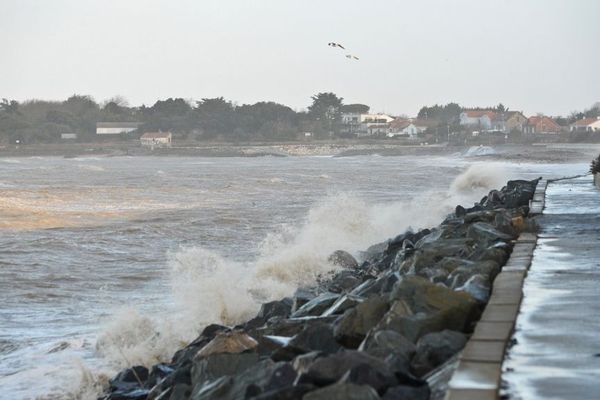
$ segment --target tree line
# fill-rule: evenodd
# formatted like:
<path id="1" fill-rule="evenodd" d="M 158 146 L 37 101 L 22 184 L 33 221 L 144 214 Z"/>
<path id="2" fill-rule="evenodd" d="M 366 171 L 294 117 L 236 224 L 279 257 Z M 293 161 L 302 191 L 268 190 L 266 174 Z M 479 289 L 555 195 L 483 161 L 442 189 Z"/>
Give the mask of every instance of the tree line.
<path id="1" fill-rule="evenodd" d="M 362 114 L 369 112 L 369 106 L 362 104 L 344 104 L 343 99 L 330 91 L 313 95 L 307 110 L 296 111 L 287 106 L 270 101 L 239 105 L 220 97 L 192 101 L 180 98 L 170 98 L 158 101 L 151 106 L 132 107 L 121 97 L 115 97 L 100 104 L 87 95 L 74 95 L 63 101 L 32 100 L 21 102 L 5 99 L 0 102 L 0 143 L 49 143 L 59 141 L 62 133 L 76 133 L 80 141 L 94 141 L 100 139 L 95 133 L 97 122 L 141 122 L 137 134 L 149 131 L 171 131 L 177 139 L 198 140 L 249 141 L 272 141 L 293 140 L 310 131 L 314 138 L 327 138 L 343 136 L 341 116 L 344 111 Z M 455 102 L 442 105 L 425 106 L 420 109 L 417 118 L 431 121 L 430 129 L 449 126 L 458 130 L 460 112 L 466 109 Z M 573 113 L 566 117 L 557 117 L 557 122 L 566 125 L 582 118 L 600 116 L 600 105 L 596 104 L 587 110 Z M 503 104 L 487 108 L 502 112 L 509 111 Z"/>
<path id="2" fill-rule="evenodd" d="M 122 97 L 115 97 L 99 105 L 90 96 L 74 95 L 63 101 L 32 100 L 23 102 L 4 99 L 0 103 L 0 143 L 49 143 L 59 141 L 62 133 L 76 133 L 80 141 L 93 141 L 99 139 L 96 133 L 96 122 L 141 122 L 137 134 L 149 131 L 170 131 L 179 139 L 203 140 L 246 141 L 293 140 L 302 132 L 310 132 L 317 138 L 329 137 L 339 132 L 341 113 L 344 107 L 358 107 L 362 112 L 370 108 L 363 105 L 343 105 L 343 99 L 332 93 L 325 92 L 314 95 L 306 111 L 296 111 L 287 106 L 269 101 L 238 105 L 222 97 L 202 99 L 194 102 L 181 98 L 170 98 L 158 101 L 151 106 L 132 107 Z"/>

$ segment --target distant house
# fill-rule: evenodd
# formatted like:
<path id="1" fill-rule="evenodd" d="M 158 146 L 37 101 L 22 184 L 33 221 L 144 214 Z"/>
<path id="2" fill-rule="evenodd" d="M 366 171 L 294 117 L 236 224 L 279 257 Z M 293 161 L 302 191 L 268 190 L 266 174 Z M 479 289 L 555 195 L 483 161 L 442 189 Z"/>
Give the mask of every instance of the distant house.
<path id="1" fill-rule="evenodd" d="M 585 118 L 577 121 L 570 126 L 570 131 L 585 131 L 589 132 L 594 131 L 600 131 L 600 117 L 595 118 L 591 117 L 592 118 Z"/>
<path id="2" fill-rule="evenodd" d="M 463 111 L 460 115 L 460 125 L 467 126 L 474 128 L 478 128 L 485 131 L 493 130 L 493 126 L 492 121 L 494 120 L 498 121 L 496 112 L 489 110 L 469 110 Z"/>
<path id="3" fill-rule="evenodd" d="M 153 148 L 158 147 L 171 147 L 172 141 L 172 132 L 145 132 L 140 138 L 141 145 L 144 147 L 149 147 Z"/>
<path id="4" fill-rule="evenodd" d="M 386 135 L 389 131 L 389 124 L 395 119 L 387 114 L 360 114 L 360 123 L 359 132 L 364 135 L 370 136 L 382 134 Z"/>
<path id="5" fill-rule="evenodd" d="M 506 112 L 504 116 L 505 116 L 505 132 L 518 131 L 523 132 L 525 126 L 526 126 L 528 119 L 521 112 L 517 111 L 510 112 Z"/>
<path id="6" fill-rule="evenodd" d="M 342 124 L 340 131 L 341 133 L 352 134 L 357 134 L 359 130 L 361 121 L 361 114 L 354 112 L 342 112 L 341 116 Z"/>
<path id="7" fill-rule="evenodd" d="M 557 123 L 552 118 L 545 116 L 533 116 L 528 118 L 527 124 L 524 127 L 523 133 L 531 134 L 536 133 L 553 134 L 558 133 L 562 130 L 561 126 Z"/>
<path id="8" fill-rule="evenodd" d="M 75 133 L 61 133 L 61 139 L 64 140 L 73 140 L 77 139 L 78 135 Z"/>
<path id="9" fill-rule="evenodd" d="M 417 120 L 400 118 L 395 118 L 389 125 L 388 137 L 403 136 L 407 136 L 411 138 L 415 138 L 420 133 L 421 133 L 427 129 L 427 126 L 421 123 Z"/>
<path id="10" fill-rule="evenodd" d="M 138 129 L 138 127 L 143 123 L 137 122 L 98 122 L 96 125 L 96 134 L 101 135 L 117 135 L 125 133 L 129 133 Z"/>

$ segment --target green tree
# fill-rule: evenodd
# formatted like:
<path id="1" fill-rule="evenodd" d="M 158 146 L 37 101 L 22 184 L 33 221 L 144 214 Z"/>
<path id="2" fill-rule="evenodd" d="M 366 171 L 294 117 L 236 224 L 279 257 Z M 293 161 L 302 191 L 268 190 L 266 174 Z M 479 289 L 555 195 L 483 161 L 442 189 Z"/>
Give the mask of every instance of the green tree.
<path id="1" fill-rule="evenodd" d="M 235 114 L 233 105 L 230 101 L 226 101 L 222 96 L 217 98 L 204 98 L 200 101 L 198 101 L 194 110 L 198 119 L 198 123 L 203 130 L 206 137 L 211 138 L 220 135 L 228 139 L 233 139 L 236 127 Z"/>
<path id="2" fill-rule="evenodd" d="M 334 133 L 339 132 L 339 124 L 341 120 L 341 112 L 343 103 L 343 99 L 330 92 L 325 92 L 323 93 L 319 93 L 311 97 L 313 103 L 308 108 L 308 113 L 312 118 L 313 120 L 318 121 L 316 133 L 321 136 L 327 133 Z"/>

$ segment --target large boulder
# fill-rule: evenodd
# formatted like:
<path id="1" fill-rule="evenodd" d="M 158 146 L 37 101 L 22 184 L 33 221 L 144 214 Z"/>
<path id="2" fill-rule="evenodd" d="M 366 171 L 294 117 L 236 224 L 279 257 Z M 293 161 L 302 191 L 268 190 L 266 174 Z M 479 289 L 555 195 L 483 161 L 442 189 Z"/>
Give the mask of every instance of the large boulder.
<path id="1" fill-rule="evenodd" d="M 334 335 L 338 342 L 349 348 L 357 348 L 370 330 L 378 323 L 388 310 L 389 306 L 387 297 L 381 296 L 374 296 L 362 302 L 355 307 L 348 310 L 337 320 L 334 326 Z"/>
<path id="2" fill-rule="evenodd" d="M 390 300 L 395 302 L 380 324 L 380 329 L 392 329 L 414 342 L 420 337 L 425 334 L 446 329 L 461 331 L 470 331 L 471 323 L 479 317 L 480 310 L 478 302 L 467 293 L 453 291 L 441 285 L 432 283 L 424 278 L 416 276 L 406 276 L 394 286 L 394 289 L 390 295 Z"/>
<path id="3" fill-rule="evenodd" d="M 418 341 L 416 354 L 413 358 L 411 364 L 412 371 L 418 376 L 423 376 L 445 362 L 460 351 L 465 345 L 467 341 L 467 337 L 462 333 L 445 329 L 444 331 L 432 333 L 425 335 Z"/>
<path id="4" fill-rule="evenodd" d="M 233 331 L 229 332 L 220 332 L 205 346 L 197 352 L 195 359 L 206 357 L 212 354 L 229 353 L 238 353 L 256 348 L 258 344 L 256 340 L 244 332 L 240 331 Z"/>
<path id="5" fill-rule="evenodd" d="M 269 392 L 292 386 L 297 377 L 296 373 L 289 363 L 282 362 L 276 363 L 268 359 L 266 359 L 234 375 L 227 375 L 206 383 L 201 383 L 194 386 L 193 392 L 191 398 L 195 400 L 240 399 L 251 398 Z"/>
<path id="6" fill-rule="evenodd" d="M 337 250 L 328 257 L 328 262 L 333 265 L 339 267 L 346 269 L 353 269 L 351 270 L 358 269 L 359 265 L 355 258 L 351 254 L 346 251 L 342 250 Z"/>
<path id="7" fill-rule="evenodd" d="M 254 352 L 245 352 L 247 353 L 232 354 L 228 353 L 214 354 L 205 357 L 195 361 L 192 370 L 192 384 L 194 387 L 217 379 L 224 376 L 238 374 L 257 364 L 259 360 L 258 354 Z"/>
<path id="8" fill-rule="evenodd" d="M 393 373 L 385 362 L 364 352 L 349 350 L 339 352 L 328 356 L 316 358 L 304 373 L 300 377 L 300 383 L 311 383 L 320 386 L 328 385 L 338 381 L 351 369 L 363 364 L 385 376 L 393 377 Z"/>
<path id="9" fill-rule="evenodd" d="M 341 296 L 337 293 L 325 292 L 307 302 L 294 312 L 292 313 L 291 317 L 296 318 L 308 316 L 318 316 L 322 313 L 328 308 Z"/>
<path id="10" fill-rule="evenodd" d="M 364 351 L 373 356 L 384 359 L 392 354 L 400 355 L 406 359 L 410 360 L 416 352 L 416 345 L 400 334 L 391 330 L 378 330 L 376 331 L 371 331 L 364 340 L 359 347 L 359 350 Z"/>
<path id="11" fill-rule="evenodd" d="M 335 340 L 332 326 L 330 324 L 322 323 L 317 323 L 315 324 L 307 325 L 302 331 L 291 339 L 287 346 L 297 349 L 302 353 L 307 353 L 313 351 L 318 351 L 327 354 L 336 352 L 340 349 L 340 345 Z"/>

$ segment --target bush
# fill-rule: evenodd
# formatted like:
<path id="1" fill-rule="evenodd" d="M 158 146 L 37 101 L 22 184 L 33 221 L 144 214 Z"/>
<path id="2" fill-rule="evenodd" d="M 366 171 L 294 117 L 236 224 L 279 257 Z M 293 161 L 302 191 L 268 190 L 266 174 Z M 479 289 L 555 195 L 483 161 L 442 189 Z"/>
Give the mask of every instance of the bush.
<path id="1" fill-rule="evenodd" d="M 592 160 L 590 167 L 590 172 L 593 174 L 600 173 L 600 154 L 596 159 Z"/>

